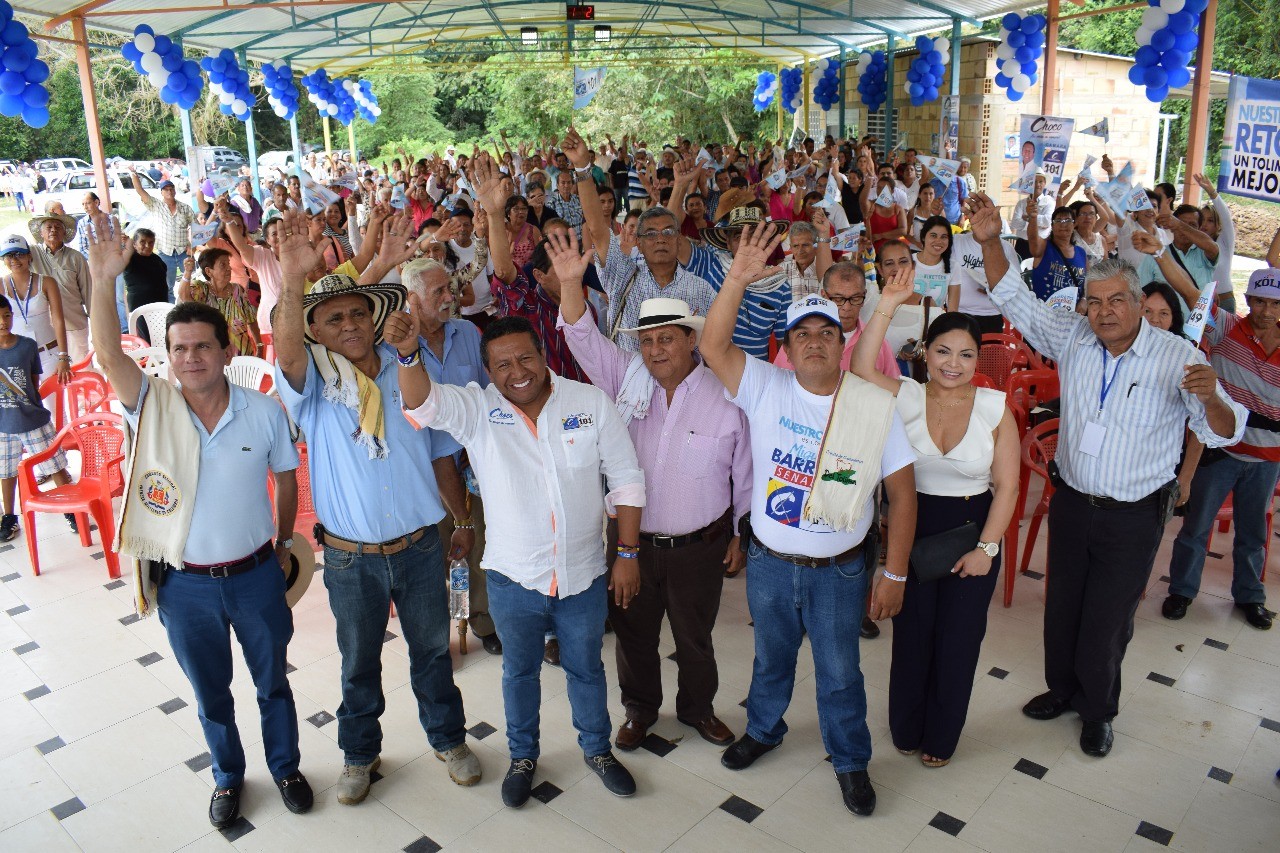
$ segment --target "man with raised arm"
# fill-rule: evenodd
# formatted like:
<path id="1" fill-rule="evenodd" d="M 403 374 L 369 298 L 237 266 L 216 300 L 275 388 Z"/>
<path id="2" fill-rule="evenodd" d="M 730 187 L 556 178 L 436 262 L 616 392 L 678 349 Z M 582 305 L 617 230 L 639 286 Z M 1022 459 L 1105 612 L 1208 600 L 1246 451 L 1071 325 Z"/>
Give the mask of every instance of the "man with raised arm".
<path id="1" fill-rule="evenodd" d="M 288 810 L 299 814 L 312 808 L 312 790 L 299 770 L 299 734 L 295 704 L 287 678 L 286 650 L 294 630 L 281 563 L 288 561 L 297 506 L 297 455 L 283 411 L 267 396 L 229 383 L 223 372 L 232 355 L 226 318 L 216 309 L 200 303 L 183 303 L 169 312 L 163 338 L 171 373 L 181 386 L 148 377 L 123 350 L 114 310 L 114 283 L 134 252 L 116 221 L 97 214 L 90 234 L 89 265 L 94 282 L 90 317 L 93 349 L 124 411 L 130 440 L 117 550 L 134 557 L 136 604 L 142 616 L 158 611 L 177 660 L 192 687 L 211 759 L 215 785 L 209 808 L 210 823 L 220 829 L 237 821 L 246 765 L 233 707 L 230 631 L 234 629 L 256 689 L 267 764 Z M 266 485 L 268 474 L 275 476 L 276 506 L 274 518 Z M 158 345 L 162 332 L 151 330 Z"/>
<path id="2" fill-rule="evenodd" d="M 451 550 L 464 558 L 473 545 L 473 531 L 466 515 L 465 491 L 452 455 L 459 447 L 416 430 L 398 413 L 403 389 L 394 351 L 382 345 L 383 321 L 405 303 L 402 286 L 377 284 L 392 262 L 412 252 L 412 233 L 405 213 L 385 223 L 380 256 L 363 274 L 364 286 L 344 275 L 324 275 L 304 297 L 305 276 L 320 263 L 321 251 L 309 242 L 307 214 L 290 210 L 283 213 L 278 249 L 283 281 L 273 330 L 277 357 L 277 387 L 284 405 L 307 437 L 313 500 L 318 518 L 317 539 L 324 548 L 325 579 L 342 659 L 342 701 L 337 714 L 344 769 L 335 789 L 339 803 L 353 805 L 365 800 L 382 748 L 381 714 L 385 708 L 380 661 L 391 604 L 395 604 L 409 652 L 411 683 L 428 741 L 456 784 L 470 786 L 481 779 L 480 763 L 466 744 L 462 698 L 453 680 L 445 560 L 437 526 L 448 506 L 455 523 Z"/>
<path id="3" fill-rule="evenodd" d="M 749 420 L 753 468 L 751 536 L 747 565 L 747 599 L 755 625 L 755 663 L 747 702 L 747 732 L 722 755 L 724 766 L 741 771 L 781 744 L 787 728 L 783 718 L 794 688 L 797 651 L 806 632 L 813 648 L 821 733 L 847 808 L 856 815 L 871 815 L 877 798 L 867 770 L 871 755 L 871 739 L 866 720 L 866 693 L 859 662 L 858 638 L 869 585 L 871 619 L 891 618 L 901 607 L 915 522 L 914 455 L 888 393 L 840 369 L 844 341 L 838 308 L 828 300 L 810 295 L 789 308 L 783 346 L 796 369 L 788 371 L 747 355 L 731 341 L 746 283 L 758 279 L 782 237 L 770 224 L 744 230 L 734 261 L 707 318 L 699 351 Z M 887 562 L 882 571 L 876 571 L 875 489 L 882 481 L 889 501 Z"/>
<path id="4" fill-rule="evenodd" d="M 486 569 L 490 608 L 503 646 L 503 693 L 511 762 L 501 789 L 505 805 L 519 809 L 529 798 L 539 755 L 540 672 L 548 629 L 558 637 L 573 721 L 585 762 L 612 795 L 633 796 L 636 782 L 610 751 L 611 722 L 607 710 L 607 689 L 601 655 L 609 589 L 616 607 L 628 608 L 642 585 L 637 564 L 641 511 L 645 504 L 644 478 L 627 431 L 610 398 L 594 386 L 559 377 L 549 370 L 542 354 L 543 342 L 524 317 L 503 317 L 487 325 L 481 339 L 481 359 L 493 382 L 485 389 L 473 382 L 464 388 L 432 381 L 421 363 L 419 349 L 421 301 L 414 295 L 408 312 L 393 311 L 387 321 L 386 341 L 397 349 L 404 410 L 411 423 L 449 433 L 465 447 L 485 498 L 486 546 L 481 565 Z M 606 512 L 616 512 L 619 533 L 618 558 L 608 570 L 602 534 Z M 602 494 L 602 476 L 609 492 Z"/>

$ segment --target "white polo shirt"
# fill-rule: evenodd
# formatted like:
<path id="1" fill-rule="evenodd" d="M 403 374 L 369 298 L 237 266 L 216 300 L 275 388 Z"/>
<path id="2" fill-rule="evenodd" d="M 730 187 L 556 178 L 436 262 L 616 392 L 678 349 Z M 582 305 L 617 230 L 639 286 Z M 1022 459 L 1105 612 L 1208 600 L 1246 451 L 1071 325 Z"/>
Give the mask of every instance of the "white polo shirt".
<path id="1" fill-rule="evenodd" d="M 210 566 L 245 558 L 277 535 L 276 520 L 267 491 L 266 476 L 296 469 L 300 458 L 293 443 L 284 410 L 274 399 L 231 383 L 229 404 L 211 434 L 197 416 L 188 409 L 188 414 L 200 437 L 201 453 L 191 527 L 183 553 L 183 562 Z M 149 390 L 151 379 L 143 376 L 136 409 L 123 412 L 132 429 L 136 431 L 141 404 Z"/>
<path id="2" fill-rule="evenodd" d="M 602 531 L 606 510 L 616 505 L 645 506 L 644 478 L 630 437 L 611 399 L 596 387 L 551 374 L 552 392 L 534 424 L 492 385 L 482 389 L 474 382 L 462 387 L 432 382 L 432 392 L 422 406 L 405 412 L 412 424 L 448 432 L 466 448 L 484 499 L 486 539 L 481 568 L 497 571 L 528 589 L 550 595 L 565 598 L 588 588 L 606 569 Z M 601 475 L 607 480 L 608 494 L 602 494 Z"/>

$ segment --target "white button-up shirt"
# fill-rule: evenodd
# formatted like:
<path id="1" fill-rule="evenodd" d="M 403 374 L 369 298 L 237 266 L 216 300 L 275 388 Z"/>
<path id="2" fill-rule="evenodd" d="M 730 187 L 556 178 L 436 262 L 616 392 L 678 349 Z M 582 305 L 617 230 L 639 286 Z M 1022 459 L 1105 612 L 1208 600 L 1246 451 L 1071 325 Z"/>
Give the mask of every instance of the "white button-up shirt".
<path id="1" fill-rule="evenodd" d="M 425 404 L 405 413 L 414 424 L 448 432 L 466 448 L 484 498 L 486 541 L 481 567 L 499 572 L 529 589 L 551 596 L 554 577 L 556 595 L 562 599 L 587 589 L 606 569 L 603 532 L 606 505 L 645 506 L 644 477 L 629 435 L 611 399 L 596 387 L 551 374 L 552 392 L 534 424 L 492 385 L 482 390 L 475 382 L 463 387 L 434 383 Z M 601 475 L 607 480 L 608 495 L 601 490 Z"/>
<path id="2" fill-rule="evenodd" d="M 1218 436 L 1209 425 L 1202 401 L 1181 388 L 1185 365 L 1208 363 L 1203 354 L 1184 338 L 1156 329 L 1142 319 L 1137 338 L 1126 352 L 1115 358 L 1107 352 L 1083 315 L 1051 309 L 1027 288 L 1013 265 L 991 292 L 991 299 L 1036 350 L 1059 364 L 1062 414 L 1056 458 L 1063 480 L 1077 491 L 1122 501 L 1136 501 L 1148 496 L 1174 478 L 1186 424 L 1207 447 L 1224 447 L 1238 442 L 1244 431 L 1247 414 L 1217 383 L 1216 394 L 1237 416 L 1232 437 Z M 1083 452 L 1085 431 L 1091 421 L 1106 431 L 1096 454 Z"/>

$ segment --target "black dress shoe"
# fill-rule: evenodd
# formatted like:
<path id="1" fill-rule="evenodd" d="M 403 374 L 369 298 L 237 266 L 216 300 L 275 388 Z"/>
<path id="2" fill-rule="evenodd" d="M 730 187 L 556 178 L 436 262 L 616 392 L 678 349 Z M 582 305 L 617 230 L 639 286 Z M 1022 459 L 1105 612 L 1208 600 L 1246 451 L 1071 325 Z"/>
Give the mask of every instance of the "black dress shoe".
<path id="1" fill-rule="evenodd" d="M 511 808 L 521 808 L 531 796 L 532 782 L 536 769 L 537 761 L 530 759 L 516 759 L 511 762 L 508 772 L 501 785 L 501 794 L 504 805 Z"/>
<path id="2" fill-rule="evenodd" d="M 1170 593 L 1162 605 L 1162 614 L 1164 618 L 1172 620 L 1179 620 L 1185 617 L 1187 610 L 1193 599 L 1177 594 Z"/>
<path id="3" fill-rule="evenodd" d="M 297 814 L 305 813 L 311 809 L 314 801 L 313 791 L 306 779 L 299 771 L 275 781 L 284 803 L 290 812 Z"/>
<path id="4" fill-rule="evenodd" d="M 868 772 L 864 770 L 836 774 L 846 808 L 852 813 L 859 816 L 868 816 L 873 813 L 876 803 L 876 794 L 869 778 Z"/>
<path id="5" fill-rule="evenodd" d="M 1070 699 L 1058 699 L 1050 692 L 1046 692 L 1035 697 L 1022 708 L 1024 715 L 1037 720 L 1051 720 L 1057 718 L 1063 713 L 1070 709 Z"/>
<path id="6" fill-rule="evenodd" d="M 218 788 L 214 790 L 210 801 L 209 814 L 210 823 L 216 828 L 223 829 L 232 826 L 240 816 L 240 798 L 242 786 L 228 788 Z"/>
<path id="7" fill-rule="evenodd" d="M 770 745 L 764 744 L 745 734 L 726 749 L 722 756 L 721 762 L 723 766 L 731 770 L 741 770 L 751 766 L 758 758 L 777 747 L 781 743 Z"/>
<path id="8" fill-rule="evenodd" d="M 633 777 L 625 767 L 618 762 L 610 751 L 596 756 L 584 756 L 584 761 L 591 770 L 600 778 L 606 790 L 618 797 L 630 797 L 636 793 L 636 785 Z"/>
<path id="9" fill-rule="evenodd" d="M 75 513 L 65 513 L 64 517 L 73 533 L 79 533 L 77 520 Z"/>
<path id="10" fill-rule="evenodd" d="M 880 629 L 876 622 L 868 616 L 864 616 L 862 622 L 860 632 L 861 637 L 867 639 L 872 639 L 877 638 L 880 634 Z"/>
<path id="11" fill-rule="evenodd" d="M 1265 607 L 1263 603 L 1245 604 L 1236 603 L 1236 607 L 1241 609 L 1247 622 L 1253 627 L 1260 630 L 1269 630 L 1272 626 L 1274 614 Z"/>
<path id="12" fill-rule="evenodd" d="M 1113 733 L 1111 723 L 1106 721 L 1093 722 L 1084 721 L 1080 738 L 1080 747 L 1085 754 L 1097 757 L 1104 757 L 1108 755 L 1113 745 Z"/>
<path id="13" fill-rule="evenodd" d="M 495 633 L 480 638 L 483 647 L 486 652 L 492 655 L 502 655 L 502 645 L 498 635 Z"/>

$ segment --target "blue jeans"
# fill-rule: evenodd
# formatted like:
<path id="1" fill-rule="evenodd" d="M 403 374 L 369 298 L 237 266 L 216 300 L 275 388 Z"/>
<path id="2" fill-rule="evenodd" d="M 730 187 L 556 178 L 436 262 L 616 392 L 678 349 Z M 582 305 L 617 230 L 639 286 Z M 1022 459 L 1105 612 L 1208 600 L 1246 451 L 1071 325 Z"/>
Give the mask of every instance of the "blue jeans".
<path id="1" fill-rule="evenodd" d="M 866 720 L 867 700 L 859 660 L 859 632 L 865 609 L 868 580 L 864 559 L 861 555 L 843 564 L 809 568 L 773 557 L 753 541 L 749 547 L 747 566 L 747 598 L 755 629 L 755 655 L 752 680 L 747 701 L 747 734 L 762 744 L 777 745 L 788 731 L 783 716 L 790 703 L 794 687 L 797 656 L 804 634 L 808 632 L 814 661 L 819 721 L 823 741 L 836 773 L 865 770 L 871 757 L 871 737 Z"/>
<path id="2" fill-rule="evenodd" d="M 381 657 L 392 601 L 396 607 L 409 652 L 411 685 L 418 702 L 419 718 L 432 748 L 442 753 L 465 742 L 463 702 L 454 681 L 449 646 L 450 626 L 445 566 L 438 531 L 432 524 L 415 544 L 393 555 L 361 554 L 324 547 L 324 578 L 336 624 L 338 645 L 341 655 L 342 701 L 338 710 L 339 742 L 347 764 L 369 764 L 381 753 L 382 733 L 379 719 L 386 707 L 381 676 Z"/>
<path id="3" fill-rule="evenodd" d="M 539 758 L 540 680 L 545 635 L 549 629 L 558 638 L 574 726 L 578 733 L 578 742 L 587 758 L 609 752 L 612 726 L 607 710 L 607 689 L 602 658 L 604 624 L 607 614 L 607 572 L 596 579 L 586 590 L 565 598 L 552 597 L 526 588 L 497 571 L 487 570 L 489 605 L 503 649 L 503 671 L 502 682 L 510 758 Z"/>
<path id="4" fill-rule="evenodd" d="M 176 658 L 195 691 L 198 714 L 211 756 L 215 784 L 220 788 L 241 786 L 245 771 L 245 758 L 233 711 L 233 699 L 230 687 L 233 675 L 230 630 L 234 629 L 256 689 L 267 764 L 274 779 L 281 779 L 297 771 L 299 764 L 299 733 L 294 699 L 286 675 L 286 650 L 293 633 L 293 617 L 285 601 L 285 577 L 274 553 L 256 568 L 229 578 L 217 579 L 168 570 L 158 595 L 158 610 Z"/>
<path id="5" fill-rule="evenodd" d="M 166 254 L 158 252 L 154 252 L 165 264 L 167 273 L 168 301 L 172 303 L 176 302 L 175 291 L 175 281 L 181 277 L 185 260 L 188 255 L 185 251 L 173 254 Z"/>
<path id="6" fill-rule="evenodd" d="M 1261 461 L 1245 461 L 1229 456 L 1210 465 L 1199 467 L 1195 474 L 1184 520 L 1173 547 L 1170 569 L 1170 593 L 1194 598 L 1199 591 L 1209 535 L 1217 514 L 1228 494 L 1232 494 L 1234 532 L 1232 598 L 1239 604 L 1265 604 L 1265 589 L 1261 579 L 1267 535 L 1265 518 L 1280 472 L 1280 463 Z"/>

